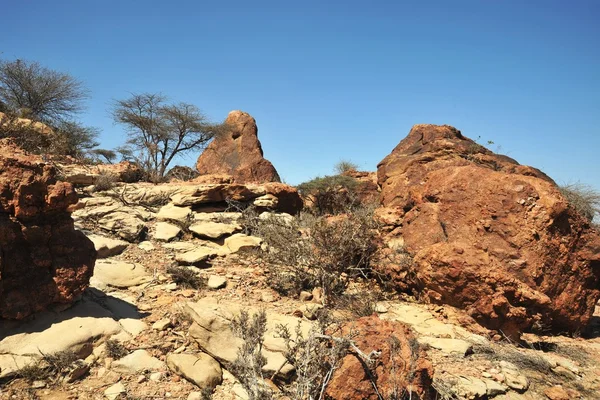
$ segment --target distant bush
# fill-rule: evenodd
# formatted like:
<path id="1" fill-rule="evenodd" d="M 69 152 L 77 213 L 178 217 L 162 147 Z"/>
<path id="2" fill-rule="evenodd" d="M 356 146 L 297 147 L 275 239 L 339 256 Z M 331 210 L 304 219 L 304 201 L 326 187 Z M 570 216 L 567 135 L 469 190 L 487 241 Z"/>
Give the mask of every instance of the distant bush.
<path id="1" fill-rule="evenodd" d="M 339 175 L 354 170 L 355 172 L 358 168 L 358 165 L 350 161 L 346 160 L 340 160 L 334 167 L 334 171 Z"/>
<path id="2" fill-rule="evenodd" d="M 168 171 L 165 176 L 165 180 L 168 181 L 174 180 L 181 181 L 188 181 L 193 179 L 199 176 L 199 172 L 190 167 L 186 166 L 181 166 L 177 165 Z"/>
<path id="3" fill-rule="evenodd" d="M 561 186 L 560 189 L 562 194 L 576 210 L 591 222 L 593 221 L 595 216 L 600 216 L 600 192 L 589 186 L 579 183 L 578 183 Z"/>
<path id="4" fill-rule="evenodd" d="M 344 213 L 360 205 L 355 191 L 359 183 L 352 177 L 341 175 L 332 175 L 334 176 L 317 177 L 309 181 L 303 183 L 297 186 L 300 195 L 304 198 L 309 210 L 318 215 Z"/>

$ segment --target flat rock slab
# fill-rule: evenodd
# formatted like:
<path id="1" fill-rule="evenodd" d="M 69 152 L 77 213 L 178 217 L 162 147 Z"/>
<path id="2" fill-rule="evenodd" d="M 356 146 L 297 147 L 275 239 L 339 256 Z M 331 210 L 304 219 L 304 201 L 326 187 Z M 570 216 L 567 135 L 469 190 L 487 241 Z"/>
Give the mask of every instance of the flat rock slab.
<path id="1" fill-rule="evenodd" d="M 117 211 L 106 215 L 99 220 L 98 225 L 103 229 L 113 232 L 128 242 L 135 242 L 139 240 L 142 234 L 146 229 L 145 222 L 138 215 L 124 211 Z"/>
<path id="2" fill-rule="evenodd" d="M 206 297 L 199 301 L 185 303 L 183 311 L 191 317 L 194 322 L 190 329 L 190 334 L 202 349 L 226 366 L 230 365 L 236 360 L 238 351 L 242 344 L 242 340 L 234 335 L 231 330 L 231 321 L 240 315 L 241 311 L 246 310 L 251 316 L 260 310 L 250 307 L 241 307 L 237 304 L 218 301 L 214 298 Z M 268 359 L 263 371 L 269 376 L 275 373 L 282 377 L 286 377 L 293 371 L 293 367 L 288 364 L 280 370 L 285 360 L 284 353 L 286 349 L 285 341 L 277 336 L 277 326 L 281 324 L 287 325 L 292 333 L 293 339 L 295 330 L 299 323 L 304 337 L 308 337 L 312 324 L 309 322 L 292 316 L 288 316 L 275 313 L 268 313 L 265 337 L 262 353 Z"/>
<path id="3" fill-rule="evenodd" d="M 101 338 L 118 334 L 123 331 L 121 325 L 113 319 L 112 313 L 98 304 L 88 300 L 83 300 L 71 308 L 60 313 L 45 312 L 36 315 L 35 320 L 20 322 L 15 324 L 10 321 L 0 321 L 0 378 L 7 377 L 20 368 L 41 357 L 41 353 L 50 354 L 68 350 L 78 352 L 85 345 Z M 8 327 L 9 322 L 15 326 Z"/>
<path id="4" fill-rule="evenodd" d="M 187 221 L 190 216 L 192 212 L 191 207 L 180 207 L 170 203 L 160 209 L 157 215 L 157 220 L 183 222 Z"/>
<path id="5" fill-rule="evenodd" d="M 184 265 L 199 265 L 211 258 L 220 254 L 219 250 L 214 248 L 206 247 L 202 246 L 197 248 L 193 250 L 182 253 L 177 254 L 175 258 L 178 263 Z"/>
<path id="6" fill-rule="evenodd" d="M 211 275 L 208 280 L 207 285 L 210 289 L 220 289 L 226 287 L 227 283 L 227 278 L 223 276 L 213 275 Z"/>
<path id="7" fill-rule="evenodd" d="M 262 242 L 262 238 L 255 237 L 239 233 L 231 236 L 225 239 L 224 245 L 230 252 L 235 253 L 241 250 L 247 250 L 256 248 L 260 246 Z"/>
<path id="8" fill-rule="evenodd" d="M 95 265 L 94 274 L 90 283 L 97 287 L 99 286 L 106 285 L 119 288 L 125 288 L 142 284 L 149 282 L 152 278 L 152 275 L 143 268 L 141 264 L 127 263 L 128 262 L 109 260 L 98 260 Z"/>
<path id="9" fill-rule="evenodd" d="M 118 360 L 114 361 L 111 366 L 111 369 L 120 373 L 133 375 L 149 371 L 164 371 L 166 367 L 165 363 L 156 358 L 151 356 L 146 350 L 139 349 Z"/>
<path id="10" fill-rule="evenodd" d="M 167 242 L 173 240 L 181 234 L 181 228 L 173 224 L 166 222 L 158 222 L 155 227 L 154 239 L 160 241 L 165 241 Z"/>
<path id="11" fill-rule="evenodd" d="M 129 243 L 122 240 L 115 239 L 99 235 L 92 234 L 87 236 L 94 244 L 95 248 L 97 252 L 97 258 L 106 258 L 114 256 L 119 254 L 123 252 L 127 247 Z"/>
<path id="12" fill-rule="evenodd" d="M 207 354 L 199 353 L 195 355 L 191 354 L 169 354 L 166 359 L 169 369 L 175 373 L 182 376 L 186 379 L 202 389 L 209 388 L 211 389 L 222 383 L 223 377 L 222 371 L 219 363 L 213 358 Z"/>
<path id="13" fill-rule="evenodd" d="M 439 350 L 445 354 L 452 355 L 457 355 L 463 357 L 470 353 L 472 350 L 472 344 L 464 340 L 458 339 L 446 338 L 424 337 L 418 338 L 418 342 Z"/>
<path id="14" fill-rule="evenodd" d="M 224 236 L 230 235 L 242 229 L 238 224 L 232 224 L 216 222 L 207 221 L 203 221 L 194 224 L 189 227 L 189 230 L 199 237 L 203 238 L 214 239 L 218 239 Z"/>

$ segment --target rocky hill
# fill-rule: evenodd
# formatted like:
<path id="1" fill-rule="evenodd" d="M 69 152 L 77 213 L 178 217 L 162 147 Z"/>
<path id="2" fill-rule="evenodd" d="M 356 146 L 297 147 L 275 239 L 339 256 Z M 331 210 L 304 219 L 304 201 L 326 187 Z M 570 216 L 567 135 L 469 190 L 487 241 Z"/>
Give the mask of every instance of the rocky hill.
<path id="1" fill-rule="evenodd" d="M 275 169 L 257 152 L 256 123 L 242 112 L 229 116 L 239 122 L 240 136 L 228 138 L 216 152 L 234 145 L 247 162 L 242 169 L 209 170 L 193 181 L 158 184 L 118 182 L 109 188 L 73 187 L 56 179 L 56 167 L 0 141 L 0 311 L 0 399 L 308 399 L 600 399 L 600 308 L 600 235 L 563 197 L 552 180 L 539 171 L 492 153 L 449 126 L 417 125 L 379 165 L 377 175 L 353 171 L 345 174 L 361 182 L 358 198 L 363 204 L 337 216 L 306 214 L 297 189 L 277 182 Z M 249 134 L 256 143 L 249 150 L 235 141 Z M 235 176 L 216 183 L 207 173 Z M 95 184 L 95 178 L 79 185 Z"/>

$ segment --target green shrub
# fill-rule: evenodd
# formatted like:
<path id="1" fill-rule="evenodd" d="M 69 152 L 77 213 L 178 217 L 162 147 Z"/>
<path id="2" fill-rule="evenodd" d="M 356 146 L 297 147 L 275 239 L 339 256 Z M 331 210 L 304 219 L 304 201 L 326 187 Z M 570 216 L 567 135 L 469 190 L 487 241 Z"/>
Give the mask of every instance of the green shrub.
<path id="1" fill-rule="evenodd" d="M 317 177 L 309 181 L 303 183 L 297 186 L 298 191 L 305 201 L 305 204 L 309 204 L 308 210 L 318 215 L 331 214 L 339 214 L 344 213 L 358 206 L 360 203 L 355 193 L 358 183 L 354 178 L 342 175 L 332 175 L 334 176 Z"/>

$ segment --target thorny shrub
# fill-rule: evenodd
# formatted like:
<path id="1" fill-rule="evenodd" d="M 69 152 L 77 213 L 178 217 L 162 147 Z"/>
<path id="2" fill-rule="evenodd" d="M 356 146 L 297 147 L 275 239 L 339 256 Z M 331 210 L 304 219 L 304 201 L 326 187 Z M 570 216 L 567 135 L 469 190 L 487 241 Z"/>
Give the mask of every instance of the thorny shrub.
<path id="1" fill-rule="evenodd" d="M 275 290 L 284 295 L 297 295 L 303 290 L 310 290 L 317 287 L 323 288 L 323 305 L 332 305 L 339 296 L 343 294 L 351 281 L 357 278 L 368 278 L 371 274 L 370 266 L 377 250 L 378 224 L 374 218 L 372 209 L 363 207 L 343 215 L 328 218 L 304 214 L 293 220 L 275 217 L 264 219 L 253 216 L 251 211 L 246 211 L 240 221 L 253 234 L 262 238 L 266 247 L 266 251 L 259 251 L 258 255 L 265 265 L 270 276 L 268 281 Z"/>
<path id="2" fill-rule="evenodd" d="M 563 195 L 574 208 L 587 219 L 591 222 L 594 221 L 594 217 L 600 217 L 600 192 L 589 186 L 579 183 L 565 185 L 560 187 L 560 190 Z"/>
<path id="3" fill-rule="evenodd" d="M 360 206 L 360 202 L 356 193 L 356 189 L 359 184 L 357 180 L 352 177 L 343 175 L 334 175 L 330 176 L 318 177 L 297 186 L 298 192 L 303 198 L 305 203 L 308 207 L 309 212 L 319 215 L 331 214 L 329 215 L 341 214 Z"/>

